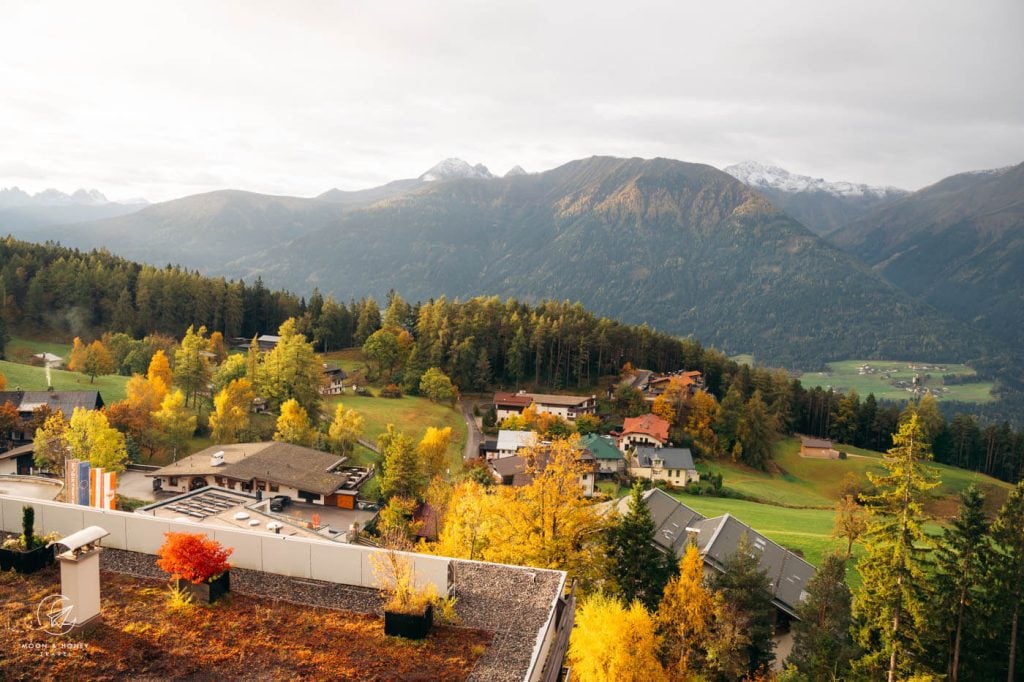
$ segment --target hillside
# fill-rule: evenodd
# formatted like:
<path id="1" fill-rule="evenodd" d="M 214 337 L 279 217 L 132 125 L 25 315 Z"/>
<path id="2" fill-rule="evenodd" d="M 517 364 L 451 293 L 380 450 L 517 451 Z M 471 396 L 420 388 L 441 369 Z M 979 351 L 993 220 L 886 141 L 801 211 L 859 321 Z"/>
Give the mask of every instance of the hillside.
<path id="1" fill-rule="evenodd" d="M 1014 167 L 993 171 L 961 174 L 942 180 L 831 234 L 830 240 L 867 263 L 893 284 L 920 299 L 981 330 L 1017 345 L 1024 336 L 1024 315 L 1021 307 L 1024 291 L 1024 163 Z"/>
<path id="2" fill-rule="evenodd" d="M 963 361 L 985 353 L 986 342 L 964 326 L 946 321 L 934 309 L 920 305 L 851 258 L 823 241 L 748 186 L 709 166 L 662 159 L 592 157 L 537 174 L 495 178 L 463 163 L 475 176 L 430 181 L 438 167 L 415 181 L 404 181 L 363 193 L 328 192 L 322 200 L 275 197 L 232 191 L 215 192 L 156 205 L 129 216 L 56 230 L 46 236 L 79 247 L 105 247 L 124 255 L 160 265 L 173 261 L 211 273 L 254 280 L 306 294 L 315 287 L 340 299 L 369 294 L 381 298 L 393 287 L 409 300 L 482 295 L 514 296 L 531 302 L 546 298 L 577 300 L 598 313 L 680 335 L 692 335 L 731 353 L 756 352 L 759 360 L 779 366 L 817 368 L 822 362 L 847 358 L 926 357 L 935 362 Z"/>

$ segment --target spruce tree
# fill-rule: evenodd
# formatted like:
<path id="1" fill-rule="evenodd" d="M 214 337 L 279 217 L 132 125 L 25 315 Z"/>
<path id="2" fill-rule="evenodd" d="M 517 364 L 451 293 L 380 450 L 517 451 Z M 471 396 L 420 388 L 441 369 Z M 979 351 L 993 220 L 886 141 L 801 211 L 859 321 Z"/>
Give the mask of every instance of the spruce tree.
<path id="1" fill-rule="evenodd" d="M 1008 632 L 1008 640 L 1004 639 L 1005 648 L 1001 645 L 998 650 L 1006 655 L 1007 682 L 1013 682 L 1020 667 L 1020 631 L 1021 609 L 1024 598 L 1024 481 L 1021 481 L 1011 493 L 992 524 L 992 533 L 997 554 L 993 564 L 994 589 L 998 595 L 998 603 L 1003 607 L 1007 627 L 1001 632 Z"/>
<path id="2" fill-rule="evenodd" d="M 747 660 L 747 670 L 752 673 L 762 668 L 769 669 L 774 659 L 774 607 L 772 603 L 771 582 L 765 571 L 760 569 L 757 554 L 751 550 L 748 537 L 744 534 L 735 552 L 723 562 L 723 572 L 714 579 L 712 587 L 721 592 L 725 603 L 737 609 L 745 626 L 743 630 L 749 639 L 745 649 Z"/>
<path id="3" fill-rule="evenodd" d="M 851 660 L 855 657 L 857 650 L 850 636 L 851 610 L 851 593 L 845 581 L 846 563 L 841 556 L 834 554 L 827 556 L 807 585 L 808 598 L 798 608 L 799 620 L 793 624 L 794 642 L 788 661 L 811 680 L 840 679 L 848 672 Z"/>
<path id="4" fill-rule="evenodd" d="M 911 413 L 893 437 L 894 445 L 882 463 L 887 472 L 881 476 L 868 472 L 868 477 L 878 490 L 877 494 L 865 498 L 871 512 L 865 544 L 866 554 L 857 565 L 864 583 L 853 605 L 857 642 L 866 653 L 856 662 L 856 668 L 866 677 L 876 679 L 885 677 L 892 682 L 899 676 L 906 676 L 921 668 L 922 643 L 919 637 L 925 626 L 926 582 L 925 562 L 929 540 L 921 527 L 926 518 L 921 505 L 926 493 L 938 485 L 938 478 L 934 470 L 923 467 L 922 462 L 931 458 L 930 448 L 916 413 Z"/>
<path id="5" fill-rule="evenodd" d="M 618 595 L 625 604 L 638 600 L 649 610 L 654 611 L 662 597 L 665 586 L 676 571 L 677 567 L 674 557 L 660 550 L 655 543 L 655 526 L 643 494 L 642 486 L 638 481 L 632 489 L 627 513 L 608 529 L 607 536 L 609 571 L 616 586 Z"/>
<path id="6" fill-rule="evenodd" d="M 930 602 L 933 611 L 928 623 L 933 636 L 933 655 L 929 657 L 936 662 L 945 659 L 947 679 L 954 682 L 961 678 L 961 672 L 978 672 L 985 662 L 976 657 L 978 650 L 974 645 L 985 638 L 981 630 L 985 623 L 985 578 L 991 559 L 991 548 L 988 524 L 984 511 L 984 496 L 973 485 L 961 493 L 961 505 L 959 514 L 945 531 L 934 556 L 935 570 L 933 575 L 934 597 Z M 966 676 L 982 679 L 975 674 Z"/>

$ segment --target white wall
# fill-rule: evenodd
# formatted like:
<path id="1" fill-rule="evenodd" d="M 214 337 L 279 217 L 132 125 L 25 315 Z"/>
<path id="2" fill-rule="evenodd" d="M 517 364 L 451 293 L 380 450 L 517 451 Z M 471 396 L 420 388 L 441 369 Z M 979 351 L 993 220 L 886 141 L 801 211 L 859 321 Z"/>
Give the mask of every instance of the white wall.
<path id="1" fill-rule="evenodd" d="M 56 531 L 63 536 L 93 525 L 102 527 L 111 533 L 100 542 L 106 547 L 155 555 L 167 532 L 200 532 L 234 550 L 229 560 L 233 566 L 276 574 L 372 588 L 379 586 L 370 557 L 376 555 L 386 557 L 386 550 L 302 537 L 284 536 L 240 529 L 228 529 L 200 523 L 181 523 L 134 513 L 94 509 L 81 506 L 0 495 L 0 530 L 21 533 L 21 508 L 28 503 L 36 510 L 35 524 L 38 535 Z M 409 553 L 405 554 L 413 564 L 418 585 L 433 584 L 438 594 L 445 598 L 449 592 L 448 579 L 451 558 Z"/>

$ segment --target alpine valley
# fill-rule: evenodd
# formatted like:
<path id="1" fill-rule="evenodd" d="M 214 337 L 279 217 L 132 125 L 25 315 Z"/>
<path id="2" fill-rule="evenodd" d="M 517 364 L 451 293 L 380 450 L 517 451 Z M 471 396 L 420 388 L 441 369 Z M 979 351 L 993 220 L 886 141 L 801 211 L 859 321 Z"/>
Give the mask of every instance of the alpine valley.
<path id="1" fill-rule="evenodd" d="M 211 274 L 253 280 L 307 294 L 315 289 L 340 299 L 398 291 L 409 300 L 498 294 L 533 302 L 545 298 L 577 300 L 599 314 L 698 339 L 730 353 L 751 353 L 768 365 L 810 369 L 830 360 L 853 358 L 923 358 L 940 363 L 1015 355 L 1010 336 L 1022 327 L 1020 293 L 1024 231 L 1021 169 L 952 178 L 917 193 L 807 178 L 750 162 L 726 169 L 666 159 L 591 157 L 531 175 L 516 167 L 500 178 L 483 167 L 450 158 L 418 177 L 363 191 L 330 190 L 315 198 L 278 197 L 228 190 L 175 199 L 110 219 L 44 228 L 0 224 L 0 228 L 32 241 L 51 239 L 77 248 L 105 248 L 123 256 L 155 264 L 178 263 Z M 973 292 L 992 297 L 971 315 Z M 968 281 L 951 304 L 945 292 Z M 984 192 L 963 188 L 982 184 Z M 973 244 L 967 259 L 963 244 Z"/>

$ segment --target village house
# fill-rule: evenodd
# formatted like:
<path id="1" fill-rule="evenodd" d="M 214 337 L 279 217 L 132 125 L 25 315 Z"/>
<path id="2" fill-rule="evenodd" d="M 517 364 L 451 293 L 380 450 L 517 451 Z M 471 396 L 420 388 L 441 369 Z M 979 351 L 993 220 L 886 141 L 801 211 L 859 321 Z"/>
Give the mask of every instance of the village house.
<path id="1" fill-rule="evenodd" d="M 497 439 L 492 448 L 488 447 L 485 449 L 484 456 L 486 460 L 500 459 L 517 455 L 521 449 L 537 446 L 540 442 L 536 433 L 532 431 L 499 430 Z"/>
<path id="2" fill-rule="evenodd" d="M 17 391 L 0 391 L 0 405 L 10 402 L 18 412 L 22 423 L 32 419 L 34 411 L 44 406 L 48 409 L 50 414 L 60 411 L 69 420 L 75 409 L 97 410 L 105 406 L 99 391 Z M 8 439 L 11 445 L 19 445 L 31 442 L 35 435 L 26 428 L 12 430 Z"/>
<path id="3" fill-rule="evenodd" d="M 29 475 L 33 473 L 34 461 L 34 443 L 29 443 L 11 449 L 5 452 L 0 453 L 0 475 Z"/>
<path id="4" fill-rule="evenodd" d="M 488 463 L 492 476 L 497 484 L 516 487 L 526 486 L 533 482 L 535 475 L 544 471 L 547 465 L 548 453 L 544 450 L 540 450 L 533 454 L 516 455 L 492 460 Z M 579 483 L 585 497 L 593 497 L 596 489 L 596 478 L 598 466 L 594 457 L 589 451 L 581 450 L 578 456 L 582 472 L 579 478 Z"/>
<path id="5" fill-rule="evenodd" d="M 518 393 L 502 392 L 495 392 L 493 402 L 498 423 L 511 416 L 519 416 L 529 405 L 534 405 L 537 413 L 548 413 L 562 418 L 570 422 L 575 421 L 577 417 L 583 414 L 594 414 L 596 410 L 596 396 L 583 396 L 530 393 L 519 391 Z"/>
<path id="6" fill-rule="evenodd" d="M 589 434 L 580 438 L 579 446 L 593 455 L 597 463 L 599 475 L 617 475 L 625 473 L 626 461 L 622 453 L 617 449 L 614 439 L 609 436 L 596 434 Z"/>
<path id="7" fill-rule="evenodd" d="M 160 481 L 153 486 L 162 490 L 181 493 L 207 486 L 215 486 L 263 496 L 284 495 L 311 503 L 350 509 L 355 508 L 360 487 L 373 475 L 373 469 L 345 465 L 346 458 L 284 442 L 260 442 L 213 446 L 145 475 Z"/>
<path id="8" fill-rule="evenodd" d="M 274 349 L 280 341 L 281 337 L 276 335 L 262 334 L 256 338 L 256 340 L 260 350 L 264 352 L 268 352 Z"/>
<path id="9" fill-rule="evenodd" d="M 839 459 L 839 453 L 833 446 L 832 441 L 828 439 L 823 439 L 801 436 L 801 443 L 799 453 L 801 457 L 823 459 Z"/>
<path id="10" fill-rule="evenodd" d="M 671 447 L 659 448 L 647 446 L 640 446 L 635 449 L 630 464 L 630 474 L 635 477 L 647 479 L 651 481 L 661 480 L 676 486 L 685 486 L 688 482 L 700 480 L 700 476 L 695 467 L 691 452 L 688 448 L 675 448 Z"/>
<path id="11" fill-rule="evenodd" d="M 324 381 L 319 392 L 323 395 L 341 395 L 344 387 L 344 381 L 347 377 L 346 372 L 337 365 L 333 363 L 323 363 L 323 371 Z"/>
<path id="12" fill-rule="evenodd" d="M 627 453 L 635 447 L 644 446 L 662 447 L 668 443 L 670 425 L 668 421 L 651 413 L 632 418 L 626 418 L 622 429 L 618 437 L 618 447 L 621 452 Z"/>
<path id="13" fill-rule="evenodd" d="M 762 535 L 730 514 L 709 518 L 682 504 L 660 489 L 653 489 L 645 492 L 643 496 L 655 525 L 655 543 L 661 550 L 681 558 L 691 540 L 696 543 L 704 562 L 705 572 L 708 576 L 723 572 L 727 559 L 739 549 L 742 540 L 745 536 L 749 551 L 758 558 L 759 568 L 765 572 L 769 580 L 772 602 L 776 609 L 777 623 L 782 625 L 798 617 L 797 609 L 807 597 L 806 586 L 816 570 L 810 563 Z M 617 503 L 619 514 L 627 514 L 630 497 L 626 496 Z"/>
<path id="14" fill-rule="evenodd" d="M 694 370 L 672 372 L 667 374 L 656 374 L 649 370 L 635 370 L 620 381 L 618 385 L 633 388 L 640 391 L 648 403 L 652 403 L 656 398 L 664 393 L 672 385 L 677 385 L 685 392 L 691 396 L 698 390 L 703 390 L 705 386 L 704 380 L 701 372 Z"/>

